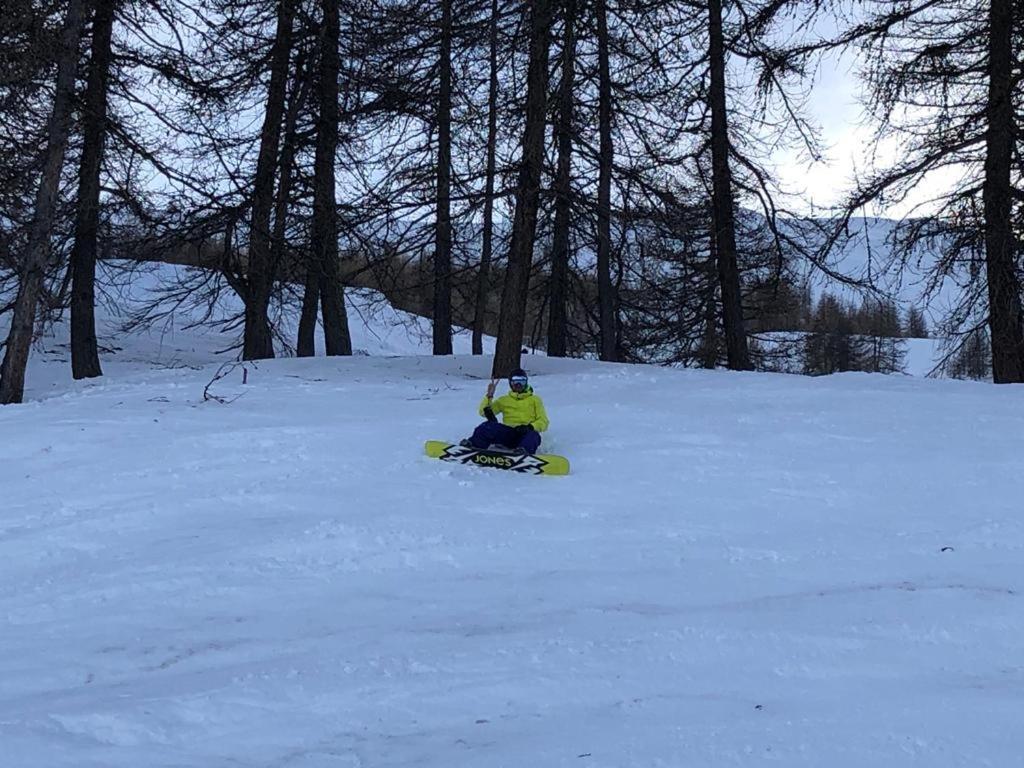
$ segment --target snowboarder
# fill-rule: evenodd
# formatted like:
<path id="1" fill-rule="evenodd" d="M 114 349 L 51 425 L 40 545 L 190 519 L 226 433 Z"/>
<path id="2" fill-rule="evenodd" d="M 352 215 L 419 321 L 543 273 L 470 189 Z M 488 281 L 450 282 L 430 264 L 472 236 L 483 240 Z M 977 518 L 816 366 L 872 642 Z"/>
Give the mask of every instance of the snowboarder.
<path id="1" fill-rule="evenodd" d="M 461 441 L 462 446 L 485 450 L 494 443 L 520 454 L 535 454 L 541 443 L 541 433 L 549 427 L 549 421 L 542 401 L 529 385 L 528 376 L 523 369 L 515 369 L 509 377 L 510 392 L 496 399 L 492 398 L 497 384 L 496 378 L 489 383 L 486 395 L 479 407 L 479 414 L 488 418 L 476 428 L 472 436 Z M 497 421 L 497 414 L 502 414 L 504 423 Z"/>

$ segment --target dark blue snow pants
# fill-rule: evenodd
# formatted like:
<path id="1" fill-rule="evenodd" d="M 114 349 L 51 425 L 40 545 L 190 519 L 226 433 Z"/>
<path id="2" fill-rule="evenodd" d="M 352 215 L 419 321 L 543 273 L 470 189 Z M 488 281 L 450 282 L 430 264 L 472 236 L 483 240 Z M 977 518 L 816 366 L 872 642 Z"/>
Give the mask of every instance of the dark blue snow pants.
<path id="1" fill-rule="evenodd" d="M 527 431 L 523 437 L 514 428 L 495 421 L 485 421 L 476 428 L 470 440 L 474 446 L 480 449 L 485 449 L 492 444 L 498 444 L 510 449 L 522 448 L 531 454 L 536 453 L 541 443 L 541 434 L 534 430 Z"/>

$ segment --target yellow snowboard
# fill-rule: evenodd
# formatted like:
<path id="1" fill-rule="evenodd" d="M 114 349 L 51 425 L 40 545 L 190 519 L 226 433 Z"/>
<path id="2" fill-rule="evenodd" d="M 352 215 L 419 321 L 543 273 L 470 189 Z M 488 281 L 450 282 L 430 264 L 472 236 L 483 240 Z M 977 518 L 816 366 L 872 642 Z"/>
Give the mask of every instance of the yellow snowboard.
<path id="1" fill-rule="evenodd" d="M 565 475 L 569 473 L 569 462 L 565 457 L 547 454 L 516 454 L 511 452 L 490 449 L 480 450 L 442 441 L 430 440 L 425 443 L 425 451 L 428 456 L 451 462 L 539 475 Z"/>

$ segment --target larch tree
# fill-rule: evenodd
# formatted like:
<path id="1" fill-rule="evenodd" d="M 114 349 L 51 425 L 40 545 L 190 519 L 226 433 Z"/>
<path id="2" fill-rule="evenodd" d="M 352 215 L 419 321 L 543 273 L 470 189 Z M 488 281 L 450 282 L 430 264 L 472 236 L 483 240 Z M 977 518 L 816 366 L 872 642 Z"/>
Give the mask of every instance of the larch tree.
<path id="1" fill-rule="evenodd" d="M 51 238 L 61 173 L 70 132 L 70 119 L 74 98 L 75 82 L 79 66 L 79 48 L 85 16 L 82 0 L 68 0 L 59 47 L 55 52 L 57 67 L 52 106 L 46 130 L 46 141 L 40 165 L 41 169 L 27 244 L 23 256 L 17 265 L 18 277 L 18 290 L 0 374 L 0 404 L 20 403 L 23 399 L 26 370 L 35 329 L 35 323 L 40 295 L 51 252 Z"/>
<path id="2" fill-rule="evenodd" d="M 508 260 L 503 290 L 493 373 L 494 377 L 504 377 L 520 365 L 531 269 L 533 258 L 544 156 L 550 39 L 552 20 L 552 3 L 547 0 L 537 0 L 529 4 L 529 58 L 526 87 L 525 121 Z"/>
<path id="3" fill-rule="evenodd" d="M 1023 68 L 1024 11 L 1020 4 L 995 0 L 909 0 L 901 3 L 869 3 L 866 14 L 841 32 L 833 44 L 855 47 L 864 63 L 861 74 L 867 89 L 867 108 L 876 122 L 875 143 L 889 151 L 873 154 L 874 161 L 844 202 L 823 253 L 845 240 L 850 220 L 868 206 L 904 204 L 906 211 L 889 243 L 892 265 L 899 269 L 928 255 L 927 297 L 945 285 L 958 287 L 959 301 L 942 321 L 943 335 L 969 342 L 981 322 L 988 327 L 992 353 L 992 379 L 997 383 L 1024 382 L 1024 317 L 1021 297 L 1020 234 L 1024 221 L 1024 169 L 1020 160 L 1024 146 L 1019 84 Z"/>

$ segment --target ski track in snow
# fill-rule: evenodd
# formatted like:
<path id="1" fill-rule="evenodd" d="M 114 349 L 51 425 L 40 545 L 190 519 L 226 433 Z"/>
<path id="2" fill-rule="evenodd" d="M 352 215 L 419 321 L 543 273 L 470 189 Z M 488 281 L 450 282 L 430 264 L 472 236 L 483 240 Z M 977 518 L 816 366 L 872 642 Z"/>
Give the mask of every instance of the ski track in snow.
<path id="1" fill-rule="evenodd" d="M 99 382 L 68 384 L 66 365 L 36 354 L 29 388 L 36 401 L 0 412 L 0 763 L 18 768 L 123 767 L 383 768 L 393 766 L 1012 766 L 1024 755 L 1024 649 L 1022 388 L 851 374 L 825 378 L 687 371 L 525 358 L 553 421 L 543 447 L 571 458 L 571 476 L 533 477 L 447 464 L 422 456 L 423 440 L 461 437 L 474 426 L 490 358 L 366 357 L 260 362 L 244 386 L 238 369 L 212 388 L 232 404 L 202 402 L 223 338 L 178 337 L 187 367 L 165 368 L 146 337 L 124 339 Z"/>

